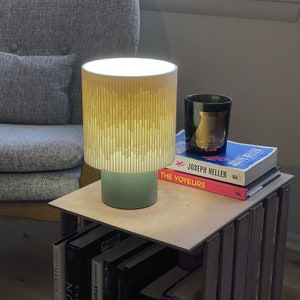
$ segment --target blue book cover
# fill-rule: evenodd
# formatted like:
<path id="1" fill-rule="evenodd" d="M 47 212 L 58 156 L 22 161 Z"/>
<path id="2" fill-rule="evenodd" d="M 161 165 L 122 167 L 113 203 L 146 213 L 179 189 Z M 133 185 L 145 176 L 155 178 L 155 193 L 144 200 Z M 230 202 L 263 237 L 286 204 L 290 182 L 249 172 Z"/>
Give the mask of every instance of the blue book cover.
<path id="1" fill-rule="evenodd" d="M 277 147 L 272 147 L 249 144 L 241 143 L 228 140 L 226 152 L 216 156 L 200 156 L 186 151 L 185 136 L 185 130 L 180 130 L 176 136 L 175 160 L 168 168 L 179 171 L 235 184 L 243 186 L 247 185 L 277 165 Z"/>

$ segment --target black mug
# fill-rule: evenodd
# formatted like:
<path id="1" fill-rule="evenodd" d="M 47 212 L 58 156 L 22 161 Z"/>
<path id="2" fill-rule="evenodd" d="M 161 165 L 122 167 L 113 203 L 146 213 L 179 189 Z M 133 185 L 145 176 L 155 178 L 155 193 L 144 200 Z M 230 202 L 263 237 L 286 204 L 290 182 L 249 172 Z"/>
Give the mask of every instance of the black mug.
<path id="1" fill-rule="evenodd" d="M 222 95 L 206 94 L 194 94 L 185 96 L 185 124 L 186 146 L 186 151 L 192 153 L 203 156 L 208 156 L 217 155 L 226 152 L 228 133 L 232 100 L 230 97 Z"/>

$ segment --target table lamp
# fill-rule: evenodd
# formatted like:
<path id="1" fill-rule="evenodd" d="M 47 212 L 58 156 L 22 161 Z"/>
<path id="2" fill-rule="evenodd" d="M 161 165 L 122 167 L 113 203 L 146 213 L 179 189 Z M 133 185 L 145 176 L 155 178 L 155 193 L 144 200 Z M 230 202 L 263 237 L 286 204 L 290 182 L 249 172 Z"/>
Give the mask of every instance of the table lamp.
<path id="1" fill-rule="evenodd" d="M 169 62 L 155 59 L 141 58 L 110 58 L 87 62 L 82 67 L 83 122 L 84 142 L 84 157 L 87 164 L 101 171 L 101 187 L 102 201 L 109 206 L 124 209 L 136 209 L 150 206 L 157 201 L 157 170 L 172 163 L 175 157 L 176 107 L 177 79 L 177 66 Z"/>

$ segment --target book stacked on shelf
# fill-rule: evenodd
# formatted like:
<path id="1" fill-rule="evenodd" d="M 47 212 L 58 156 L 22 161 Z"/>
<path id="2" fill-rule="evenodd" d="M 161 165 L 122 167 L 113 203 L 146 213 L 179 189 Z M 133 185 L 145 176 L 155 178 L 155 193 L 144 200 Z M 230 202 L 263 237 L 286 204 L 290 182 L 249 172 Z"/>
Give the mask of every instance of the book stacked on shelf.
<path id="1" fill-rule="evenodd" d="M 178 266 L 176 266 L 171 269 L 156 279 L 140 291 L 137 300 L 170 300 L 174 299 L 179 300 L 200 300 L 202 295 L 204 277 L 203 274 L 203 268 L 200 266 L 193 270 L 189 271 L 185 270 Z"/>
<path id="2" fill-rule="evenodd" d="M 180 280 L 189 273 L 187 270 L 185 270 L 177 265 L 176 265 L 153 281 L 139 292 L 138 300 L 160 300 L 163 296 L 164 292 L 170 287 Z"/>
<path id="3" fill-rule="evenodd" d="M 54 258 L 53 262 L 54 280 L 54 300 L 65 300 L 70 299 L 75 300 L 112 300 L 153 299 L 170 299 L 179 292 L 180 280 L 186 281 L 188 276 L 199 266 L 201 260 L 197 258 L 191 268 L 186 268 L 187 265 L 191 266 L 190 260 L 185 264 L 186 259 L 176 250 L 147 240 L 140 237 L 130 235 L 103 225 L 98 225 L 91 223 L 74 234 L 53 243 Z M 202 284 L 198 284 L 192 294 L 197 296 Z"/>
<path id="4" fill-rule="evenodd" d="M 65 282 L 66 284 L 66 255 L 65 251 L 67 242 L 76 237 L 83 235 L 91 229 L 97 226 L 93 223 L 90 223 L 83 228 L 79 231 L 72 234 L 54 242 L 52 246 L 53 254 L 53 271 L 54 293 L 54 300 L 64 300 L 66 297 Z"/>
<path id="5" fill-rule="evenodd" d="M 118 287 L 118 282 L 116 268 L 118 264 L 132 256 L 138 253 L 149 246 L 151 242 L 141 238 L 135 236 L 131 236 L 119 243 L 110 249 L 92 258 L 92 275 L 92 291 L 92 300 L 111 300 L 118 299 L 117 295 Z"/>
<path id="6" fill-rule="evenodd" d="M 177 254 L 175 250 L 158 244 L 152 244 L 138 253 L 121 262 L 117 267 L 118 281 L 118 300 L 128 300 L 137 299 L 140 290 L 168 270 L 176 265 L 177 261 Z"/>
<path id="7" fill-rule="evenodd" d="M 227 152 L 216 156 L 201 156 L 187 152 L 185 146 L 185 131 L 181 130 L 176 136 L 175 160 L 169 167 L 158 170 L 158 178 L 167 181 L 227 196 L 241 200 L 245 200 L 256 193 L 281 175 L 277 163 L 277 155 L 278 151 L 276 147 L 271 147 L 227 141 Z"/>
<path id="8" fill-rule="evenodd" d="M 121 241 L 129 236 L 128 234 L 102 225 L 91 223 L 76 233 L 66 238 L 53 243 L 54 261 L 53 259 L 54 282 L 54 299 L 60 300 L 63 299 L 83 300 L 91 298 L 91 258 L 109 249 Z"/>
<path id="9" fill-rule="evenodd" d="M 202 298 L 203 282 L 204 282 L 203 269 L 202 267 L 198 267 L 176 282 L 164 291 L 162 295 L 161 300 L 172 300 L 170 299 L 177 300 L 199 300 Z"/>

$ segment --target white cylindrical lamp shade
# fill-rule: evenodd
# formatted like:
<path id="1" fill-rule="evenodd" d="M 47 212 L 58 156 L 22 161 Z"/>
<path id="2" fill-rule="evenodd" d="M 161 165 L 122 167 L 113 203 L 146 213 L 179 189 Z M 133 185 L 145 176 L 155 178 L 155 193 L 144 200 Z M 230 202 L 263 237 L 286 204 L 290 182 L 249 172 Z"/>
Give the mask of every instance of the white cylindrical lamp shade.
<path id="1" fill-rule="evenodd" d="M 137 58 L 114 58 L 93 61 L 86 63 L 82 67 L 83 117 L 84 139 L 84 155 L 86 163 L 97 169 L 118 173 L 137 173 L 150 172 L 166 166 L 172 163 L 174 159 L 175 149 L 176 115 L 177 69 L 176 65 L 161 60 Z"/>

